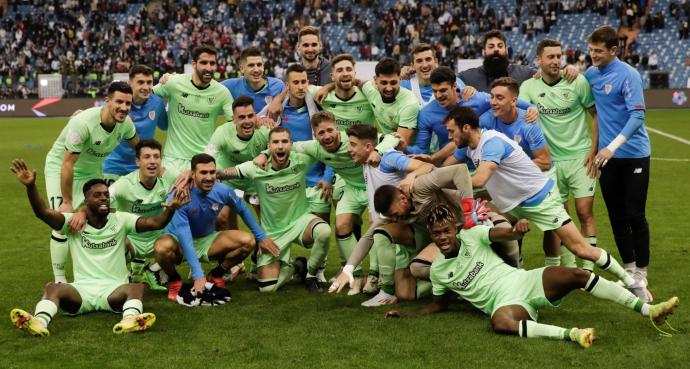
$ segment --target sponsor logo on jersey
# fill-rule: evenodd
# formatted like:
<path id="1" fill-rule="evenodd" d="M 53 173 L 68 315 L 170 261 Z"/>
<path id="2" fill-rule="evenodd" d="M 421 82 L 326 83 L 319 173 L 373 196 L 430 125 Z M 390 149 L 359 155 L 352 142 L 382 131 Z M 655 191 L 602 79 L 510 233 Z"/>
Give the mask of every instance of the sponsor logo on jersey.
<path id="1" fill-rule="evenodd" d="M 466 289 L 469 284 L 473 281 L 480 272 L 484 266 L 484 263 L 480 261 L 477 261 L 474 267 L 462 281 L 458 282 L 453 282 L 453 285 L 460 289 Z"/>
<path id="2" fill-rule="evenodd" d="M 541 114 L 552 115 L 562 115 L 570 113 L 572 111 L 571 107 L 561 108 L 548 108 L 543 105 L 539 103 L 536 104 L 538 109 Z"/>
<path id="3" fill-rule="evenodd" d="M 269 193 L 275 193 L 288 192 L 300 188 L 300 184 L 298 181 L 297 183 L 291 184 L 286 185 L 274 186 L 268 183 L 265 184 L 266 192 Z"/>
<path id="4" fill-rule="evenodd" d="M 202 112 L 188 109 L 183 105 L 179 102 L 177 108 L 178 113 L 192 117 L 198 118 L 207 119 L 210 117 L 210 113 L 206 112 Z"/>
<path id="5" fill-rule="evenodd" d="M 86 151 L 87 153 L 96 157 L 105 157 L 109 155 L 110 151 L 101 153 L 96 151 L 92 148 L 88 148 Z"/>
<path id="6" fill-rule="evenodd" d="M 106 241 L 98 243 L 99 242 L 93 242 L 86 238 L 83 238 L 82 246 L 83 248 L 92 249 L 103 249 L 116 246 L 117 244 L 117 240 L 113 239 Z"/>
<path id="7" fill-rule="evenodd" d="M 131 213 L 141 214 L 148 213 L 153 211 L 162 210 L 162 204 L 160 203 L 144 204 L 142 199 L 138 199 L 132 204 L 131 209 Z M 163 198 L 166 196 L 160 196 Z"/>
<path id="8" fill-rule="evenodd" d="M 148 116 L 150 120 L 154 120 L 156 116 L 156 114 L 155 110 L 153 110 L 148 113 Z"/>

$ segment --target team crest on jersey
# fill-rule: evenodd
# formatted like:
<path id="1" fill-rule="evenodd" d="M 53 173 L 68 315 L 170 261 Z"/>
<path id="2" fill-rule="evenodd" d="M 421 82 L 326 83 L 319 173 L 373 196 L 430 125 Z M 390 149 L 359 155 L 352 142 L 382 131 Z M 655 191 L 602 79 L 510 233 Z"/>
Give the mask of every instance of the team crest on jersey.
<path id="1" fill-rule="evenodd" d="M 470 252 L 467 248 L 463 248 L 462 253 L 462 257 L 469 258 L 471 257 L 471 253 Z"/>
<path id="2" fill-rule="evenodd" d="M 101 142 L 99 139 L 97 142 L 96 140 L 94 144 L 96 145 L 100 145 L 101 143 Z M 118 138 L 119 140 L 119 137 Z"/>
<path id="3" fill-rule="evenodd" d="M 356 109 L 358 113 L 361 113 L 362 112 L 364 107 L 361 105 L 357 106 L 356 105 Z"/>
<path id="4" fill-rule="evenodd" d="M 521 142 L 522 138 L 522 136 L 518 134 L 514 135 L 514 141 L 519 144 Z"/>
<path id="5" fill-rule="evenodd" d="M 153 110 L 148 113 L 148 116 L 150 120 L 154 120 L 156 115 L 156 114 L 155 110 Z"/>
<path id="6" fill-rule="evenodd" d="M 607 84 L 604 86 L 604 90 L 607 95 L 612 91 L 613 86 L 611 84 Z"/>
<path id="7" fill-rule="evenodd" d="M 213 203 L 215 204 L 212 204 L 212 209 L 214 212 L 219 211 L 220 207 L 221 206 L 217 203 Z"/>
<path id="8" fill-rule="evenodd" d="M 181 94 L 182 99 L 183 98 L 187 98 L 189 95 L 189 94 L 185 92 Z"/>
<path id="9" fill-rule="evenodd" d="M 540 96 L 539 97 L 543 98 L 544 96 L 545 98 L 546 93 L 542 93 L 538 95 Z"/>
<path id="10" fill-rule="evenodd" d="M 215 102 L 216 98 L 215 96 L 211 96 L 207 97 L 207 98 L 209 105 L 211 105 Z"/>
<path id="11" fill-rule="evenodd" d="M 452 271 L 448 273 L 448 278 L 452 278 L 454 274 Z"/>

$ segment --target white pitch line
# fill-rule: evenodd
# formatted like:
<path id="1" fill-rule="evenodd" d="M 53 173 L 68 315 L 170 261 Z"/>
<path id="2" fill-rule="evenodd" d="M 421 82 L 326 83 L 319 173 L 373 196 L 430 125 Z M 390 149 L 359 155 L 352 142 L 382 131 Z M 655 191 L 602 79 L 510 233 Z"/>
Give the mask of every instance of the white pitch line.
<path id="1" fill-rule="evenodd" d="M 687 145 L 690 145 L 690 141 L 678 136 L 673 135 L 648 126 L 647 125 L 646 129 L 652 132 L 666 137 L 677 141 Z"/>
<path id="2" fill-rule="evenodd" d="M 655 160 L 662 161 L 681 162 L 690 162 L 690 159 L 674 158 L 661 158 L 653 157 L 650 159 Z"/>

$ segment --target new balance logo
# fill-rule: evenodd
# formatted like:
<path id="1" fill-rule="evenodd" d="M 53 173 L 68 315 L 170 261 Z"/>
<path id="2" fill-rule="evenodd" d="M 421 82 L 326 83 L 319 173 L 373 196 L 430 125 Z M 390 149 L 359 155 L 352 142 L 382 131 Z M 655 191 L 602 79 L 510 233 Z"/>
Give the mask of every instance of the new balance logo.
<path id="1" fill-rule="evenodd" d="M 540 96 L 538 97 L 543 97 L 541 98 L 545 97 L 546 93 L 542 93 L 538 95 Z"/>
<path id="2" fill-rule="evenodd" d="M 641 174 L 642 172 L 642 168 L 635 168 L 633 172 L 635 174 Z"/>
<path id="3" fill-rule="evenodd" d="M 560 219 L 556 218 L 552 221 L 554 224 L 558 223 L 558 220 Z"/>

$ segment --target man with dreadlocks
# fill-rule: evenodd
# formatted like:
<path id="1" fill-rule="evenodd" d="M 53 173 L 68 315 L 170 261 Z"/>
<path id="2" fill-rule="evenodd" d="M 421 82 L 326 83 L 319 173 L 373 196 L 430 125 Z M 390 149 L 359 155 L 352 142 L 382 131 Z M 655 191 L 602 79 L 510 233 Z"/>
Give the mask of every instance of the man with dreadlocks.
<path id="1" fill-rule="evenodd" d="M 550 266 L 527 271 L 509 266 L 491 250 L 490 245 L 493 241 L 517 240 L 529 230 L 529 223 L 523 219 L 517 222 L 513 228 L 491 228 L 481 225 L 458 231 L 455 213 L 442 203 L 430 211 L 427 223 L 431 239 L 440 250 L 432 265 L 430 275 L 433 293 L 433 303 L 412 312 L 388 311 L 385 317 L 404 317 L 429 314 L 446 311 L 450 292 L 454 292 L 491 317 L 492 329 L 497 333 L 517 335 L 530 338 L 541 337 L 574 341 L 586 348 L 590 347 L 594 338 L 594 328 L 564 328 L 536 322 L 539 308 L 559 305 L 561 299 L 573 290 L 582 289 L 596 297 L 615 302 L 648 317 L 656 325 L 663 323 L 679 304 L 677 296 L 657 305 L 650 305 L 642 301 L 625 288 L 583 269 Z"/>

